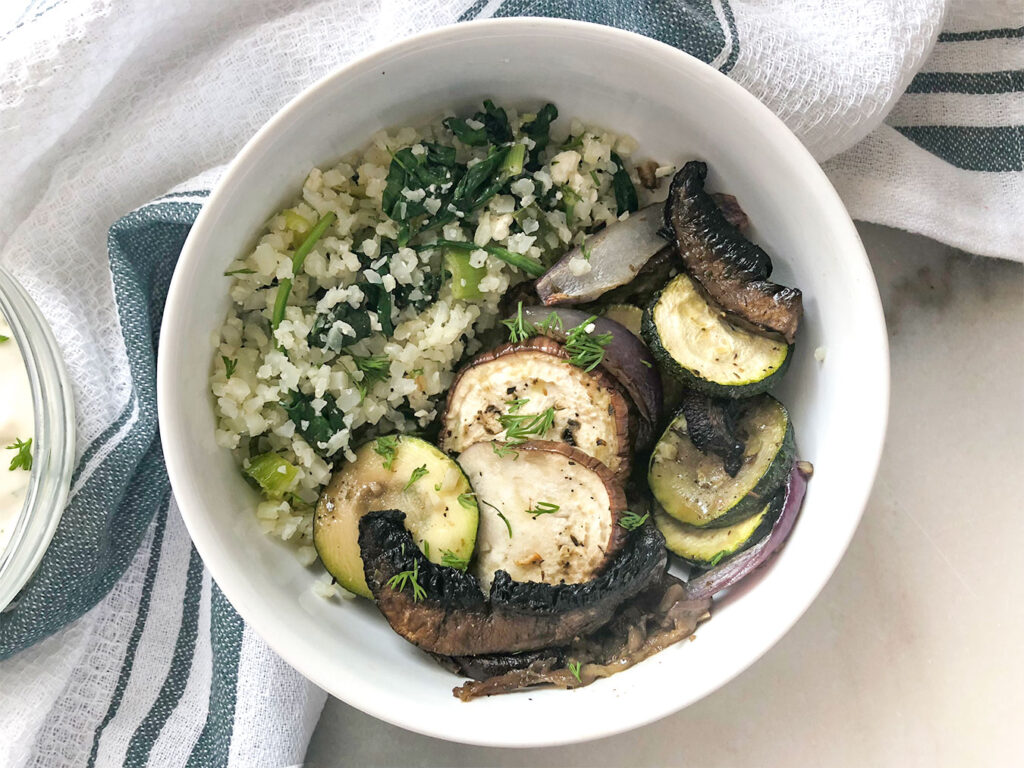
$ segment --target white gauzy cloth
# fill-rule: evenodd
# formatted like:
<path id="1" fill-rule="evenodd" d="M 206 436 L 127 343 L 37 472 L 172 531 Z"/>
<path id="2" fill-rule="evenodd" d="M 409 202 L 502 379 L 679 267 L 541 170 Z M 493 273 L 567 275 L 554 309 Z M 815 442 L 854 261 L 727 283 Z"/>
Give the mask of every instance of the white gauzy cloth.
<path id="1" fill-rule="evenodd" d="M 162 299 L 155 288 L 140 306 L 134 288 L 166 284 L 180 240 L 216 176 L 206 172 L 227 162 L 260 125 L 302 88 L 362 52 L 416 32 L 461 20 L 506 15 L 553 15 L 609 23 L 653 36 L 695 54 L 743 84 L 780 115 L 824 165 L 856 217 L 915 230 L 979 253 L 1019 259 L 1024 230 L 1022 171 L 1022 0 L 964 0 L 947 11 L 944 0 L 619 0 L 25 0 L 16 14 L 5 0 L 0 37 L 0 263 L 22 280 L 54 328 L 76 388 L 80 458 L 73 498 L 51 552 L 66 552 L 79 524 L 136 531 L 140 544 L 91 601 L 78 601 L 59 631 L 60 591 L 31 585 L 11 615 L 0 618 L 0 764 L 5 766 L 140 765 L 292 765 L 301 759 L 325 696 L 282 663 L 235 615 L 196 557 L 173 502 L 168 503 L 158 448 L 146 453 L 125 443 L 152 417 L 135 325 L 158 322 Z M 123 450 L 131 463 L 117 476 Z"/>

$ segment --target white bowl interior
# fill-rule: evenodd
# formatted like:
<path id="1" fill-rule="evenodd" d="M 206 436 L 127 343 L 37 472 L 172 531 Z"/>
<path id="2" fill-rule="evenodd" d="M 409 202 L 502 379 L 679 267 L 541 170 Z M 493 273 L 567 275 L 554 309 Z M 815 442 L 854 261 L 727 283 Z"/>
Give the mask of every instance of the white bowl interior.
<path id="1" fill-rule="evenodd" d="M 833 572 L 860 518 L 880 455 L 887 409 L 888 362 L 884 323 L 873 278 L 853 225 L 821 170 L 780 122 L 738 86 L 699 62 L 659 43 L 607 28 L 561 21 L 517 20 L 463 25 L 416 37 L 340 70 L 296 99 L 254 138 L 233 164 L 196 223 L 177 268 L 164 319 L 159 364 L 159 401 L 164 448 L 175 495 L 196 546 L 220 586 L 245 619 L 291 664 L 330 693 L 375 716 L 432 736 L 488 745 L 533 746 L 572 742 L 623 731 L 673 712 L 723 685 L 771 647 L 805 610 Z M 301 567 L 285 547 L 260 533 L 252 513 L 256 498 L 241 478 L 231 456 L 213 442 L 214 418 L 205 373 L 211 366 L 210 333 L 221 325 L 228 308 L 226 264 L 250 246 L 265 219 L 295 195 L 306 172 L 366 143 L 372 132 L 439 113 L 442 109 L 471 110 L 487 96 L 519 107 L 555 101 L 564 120 L 574 116 L 635 136 L 641 155 L 676 163 L 697 157 L 710 163 L 710 188 L 736 194 L 755 225 L 754 236 L 775 258 L 778 278 L 803 289 L 806 316 L 792 366 L 778 394 L 793 414 L 800 454 L 816 466 L 801 519 L 783 553 L 751 584 L 721 604 L 694 641 L 676 646 L 622 674 L 576 692 L 538 691 L 463 704 L 450 694 L 456 680 L 393 633 L 370 603 L 325 601 L 310 592 L 319 570 Z M 828 351 L 823 365 L 813 357 L 819 345 Z"/>

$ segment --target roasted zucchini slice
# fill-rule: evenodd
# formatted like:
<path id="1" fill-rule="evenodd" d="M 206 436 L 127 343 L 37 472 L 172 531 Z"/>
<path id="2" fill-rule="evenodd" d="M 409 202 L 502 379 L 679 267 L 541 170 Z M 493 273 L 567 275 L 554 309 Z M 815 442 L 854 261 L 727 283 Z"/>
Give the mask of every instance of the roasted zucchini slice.
<path id="1" fill-rule="evenodd" d="M 432 562 L 442 563 L 449 552 L 448 562 L 468 562 L 474 550 L 479 516 L 476 501 L 468 481 L 458 464 L 434 446 L 418 438 L 406 436 L 387 436 L 366 443 L 357 450 L 355 461 L 342 464 L 321 496 L 314 517 L 314 545 L 326 569 L 347 590 L 366 597 L 372 597 L 366 582 L 358 543 L 359 519 L 370 511 L 399 510 L 405 513 L 405 523 L 417 545 Z"/>
<path id="2" fill-rule="evenodd" d="M 753 333 L 731 324 L 722 313 L 709 303 L 688 275 L 680 274 L 670 281 L 646 308 L 641 335 L 662 367 L 687 385 L 713 396 L 734 398 L 747 397 L 766 391 L 781 378 L 789 364 L 791 347 L 782 341 Z"/>
<path id="3" fill-rule="evenodd" d="M 698 527 L 681 523 L 669 515 L 658 505 L 654 505 L 654 522 L 664 536 L 669 550 L 690 564 L 702 568 L 710 568 L 727 558 L 747 548 L 761 539 L 769 532 L 782 507 L 782 498 L 778 494 L 765 504 L 760 512 L 722 528 Z"/>
<path id="4" fill-rule="evenodd" d="M 768 394 L 738 403 L 739 412 L 736 421 L 736 432 L 744 445 L 742 464 L 734 478 L 727 473 L 721 457 L 712 453 L 704 455 L 691 440 L 683 411 L 678 412 L 654 448 L 649 464 L 648 481 L 651 492 L 667 513 L 680 522 L 699 527 L 725 527 L 758 513 L 784 482 L 794 462 L 795 448 L 793 430 L 787 409 Z"/>

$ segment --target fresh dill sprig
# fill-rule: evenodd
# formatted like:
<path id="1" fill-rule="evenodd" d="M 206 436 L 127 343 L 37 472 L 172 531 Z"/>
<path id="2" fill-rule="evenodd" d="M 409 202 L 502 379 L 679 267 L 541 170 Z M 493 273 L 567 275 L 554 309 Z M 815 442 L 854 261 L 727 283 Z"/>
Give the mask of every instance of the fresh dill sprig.
<path id="1" fill-rule="evenodd" d="M 391 471 L 396 454 L 399 441 L 399 436 L 395 435 L 386 435 L 377 438 L 374 445 L 374 452 L 383 457 L 383 465 L 385 470 Z"/>
<path id="2" fill-rule="evenodd" d="M 537 329 L 545 333 L 551 333 L 554 331 L 560 331 L 563 329 L 562 318 L 555 312 L 551 312 L 543 321 L 536 326 Z"/>
<path id="3" fill-rule="evenodd" d="M 476 508 L 477 506 L 475 499 L 475 493 L 471 492 L 466 492 L 458 496 L 458 503 L 465 508 L 470 509 Z"/>
<path id="4" fill-rule="evenodd" d="M 592 250 L 584 241 L 581 245 L 581 250 L 584 260 L 588 262 L 590 261 L 592 254 Z"/>
<path id="5" fill-rule="evenodd" d="M 403 492 L 407 490 L 422 477 L 428 474 L 428 470 L 425 464 L 418 467 L 413 470 L 407 483 L 403 488 Z"/>
<path id="6" fill-rule="evenodd" d="M 413 601 L 417 602 L 426 597 L 426 590 L 418 583 L 418 561 L 414 560 L 413 569 L 400 572 L 391 577 L 386 584 L 392 589 L 397 592 L 402 592 L 409 583 L 412 587 Z"/>
<path id="7" fill-rule="evenodd" d="M 222 274 L 225 276 L 233 276 L 241 274 L 255 274 L 255 269 L 245 268 L 239 269 L 226 271 Z"/>
<path id="8" fill-rule="evenodd" d="M 581 664 L 580 660 L 574 662 L 570 662 L 566 665 L 569 670 L 577 680 L 578 682 L 582 682 L 580 674 Z"/>
<path id="9" fill-rule="evenodd" d="M 2 335 L 0 335 L 0 343 L 4 343 L 10 340 L 10 337 Z"/>
<path id="10" fill-rule="evenodd" d="M 536 331 L 532 324 L 527 321 L 523 318 L 523 305 L 521 301 L 518 304 L 516 316 L 503 321 L 503 323 L 509 330 L 509 338 L 511 342 L 516 343 L 535 335 Z"/>
<path id="11" fill-rule="evenodd" d="M 618 525 L 628 531 L 632 531 L 643 525 L 649 517 L 649 512 L 641 516 L 635 512 L 626 510 L 619 518 Z"/>
<path id="12" fill-rule="evenodd" d="M 352 358 L 356 366 L 364 375 L 363 383 L 370 384 L 385 380 L 389 374 L 390 364 L 390 358 L 386 355 L 364 356 L 352 355 Z"/>
<path id="13" fill-rule="evenodd" d="M 652 368 L 653 367 L 651 362 L 647 360 L 641 359 L 640 361 L 644 366 L 648 368 Z"/>
<path id="14" fill-rule="evenodd" d="M 515 413 L 503 414 L 498 417 L 499 422 L 506 432 L 506 445 L 517 445 L 522 443 L 532 436 L 543 437 L 552 426 L 555 412 L 554 407 L 549 407 L 539 414 L 527 414 Z"/>
<path id="15" fill-rule="evenodd" d="M 461 571 L 466 571 L 469 564 L 469 558 L 460 558 L 452 552 L 448 550 L 442 550 L 443 555 L 441 564 L 442 566 L 455 568 Z"/>
<path id="16" fill-rule="evenodd" d="M 223 362 L 225 370 L 226 378 L 229 379 L 233 376 L 237 365 L 237 359 L 232 359 L 222 355 L 221 358 Z"/>
<path id="17" fill-rule="evenodd" d="M 508 412 L 511 414 L 516 414 L 523 406 L 529 402 L 529 398 L 516 398 L 505 402 L 508 407 Z"/>
<path id="18" fill-rule="evenodd" d="M 499 510 L 495 509 L 499 517 L 505 524 L 507 528 L 508 532 L 509 538 L 512 538 L 512 528 L 510 523 L 506 516 Z"/>
<path id="19" fill-rule="evenodd" d="M 518 451 L 517 451 L 507 443 L 497 441 L 491 442 L 493 451 L 499 458 L 503 458 L 509 455 L 513 455 L 514 458 L 518 458 Z"/>
<path id="20" fill-rule="evenodd" d="M 544 514 L 550 514 L 558 511 L 561 507 L 557 504 L 541 501 L 534 504 L 533 508 L 527 509 L 526 513 L 534 516 L 534 518 Z"/>
<path id="21" fill-rule="evenodd" d="M 603 361 L 605 354 L 604 347 L 611 343 L 613 337 L 613 333 L 593 334 L 594 326 L 597 316 L 591 316 L 568 332 L 565 343 L 565 347 L 570 356 L 570 362 L 588 372 L 593 370 Z"/>
<path id="22" fill-rule="evenodd" d="M 31 470 L 33 463 L 33 457 L 31 452 L 33 440 L 34 439 L 30 438 L 26 441 L 17 438 L 14 443 L 7 446 L 7 450 L 13 450 L 17 451 L 9 466 L 9 470 L 13 471 L 18 469 Z"/>

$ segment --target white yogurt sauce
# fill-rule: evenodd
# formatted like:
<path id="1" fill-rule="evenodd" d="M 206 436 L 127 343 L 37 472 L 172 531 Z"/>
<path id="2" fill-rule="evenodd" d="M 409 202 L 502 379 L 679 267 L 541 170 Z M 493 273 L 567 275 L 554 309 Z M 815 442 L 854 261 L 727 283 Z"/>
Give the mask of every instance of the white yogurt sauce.
<path id="1" fill-rule="evenodd" d="M 18 440 L 27 441 L 34 437 L 34 418 L 32 397 L 25 365 L 20 352 L 18 343 L 5 318 L 0 313 L 0 337 L 7 337 L 7 341 L 0 341 L 0 554 L 7 546 L 23 508 L 31 472 L 21 469 L 9 470 L 11 463 L 19 451 L 7 448 Z M 33 442 L 32 449 L 33 454 L 36 447 Z"/>

